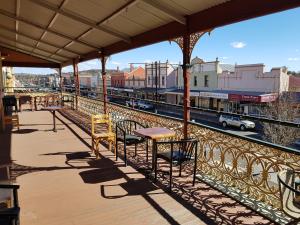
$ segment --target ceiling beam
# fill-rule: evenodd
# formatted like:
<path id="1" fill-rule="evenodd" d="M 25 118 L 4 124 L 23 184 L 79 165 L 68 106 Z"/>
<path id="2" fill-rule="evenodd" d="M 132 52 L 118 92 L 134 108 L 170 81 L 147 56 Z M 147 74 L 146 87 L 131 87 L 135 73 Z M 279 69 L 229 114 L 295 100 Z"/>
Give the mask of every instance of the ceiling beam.
<path id="1" fill-rule="evenodd" d="M 15 15 L 5 10 L 1 9 L 0 10 L 0 14 L 10 18 L 14 20 L 18 20 L 19 21 L 27 24 L 42 30 L 45 30 L 45 27 L 42 26 L 34 22 L 28 20 L 24 18 L 15 16 Z M 63 34 L 59 32 L 55 31 L 51 29 L 46 29 L 47 32 L 51 33 L 58 36 L 69 40 L 73 40 L 78 43 L 87 46 L 91 48 L 98 49 L 100 48 L 98 47 L 81 40 L 75 40 L 74 39 L 74 38 L 68 35 Z"/>
<path id="2" fill-rule="evenodd" d="M 25 46 L 28 47 L 33 48 L 35 48 L 35 49 L 30 53 L 34 54 L 34 51 L 36 49 L 42 51 L 44 51 L 44 52 L 49 54 L 50 55 L 54 53 L 40 48 L 36 48 L 35 45 L 30 45 L 19 40 L 15 43 L 18 44 L 20 44 Z M 13 38 L 11 38 L 7 36 L 0 34 L 0 38 L 1 37 L 7 40 L 15 42 L 15 39 Z M 55 54 L 58 56 L 64 58 L 64 60 L 68 59 L 68 57 L 66 57 L 60 54 Z M 49 56 L 44 56 L 47 57 L 51 57 Z M 18 48 L 17 45 L 16 48 Z"/>
<path id="3" fill-rule="evenodd" d="M 20 12 L 20 0 L 16 0 L 15 2 L 16 6 L 16 16 L 19 16 Z M 18 39 L 18 34 L 17 34 L 19 27 L 19 21 L 16 20 L 15 23 L 15 32 L 16 30 L 15 41 L 19 40 Z"/>
<path id="4" fill-rule="evenodd" d="M 97 25 L 97 23 L 92 22 L 88 19 L 78 15 L 68 10 L 62 8 L 58 8 L 54 5 L 50 3 L 43 0 L 29 0 L 32 2 L 47 9 L 51 10 L 62 15 L 72 19 L 76 21 L 91 27 L 93 28 L 109 34 L 118 38 L 126 42 L 130 43 L 130 41 L 131 41 L 129 36 L 122 33 L 118 31 L 111 28 L 106 27 L 99 25 Z"/>
<path id="5" fill-rule="evenodd" d="M 185 17 L 170 9 L 163 5 L 159 2 L 151 0 L 143 0 L 143 3 L 147 4 L 149 6 L 154 8 L 158 10 L 162 13 L 176 21 L 184 25 L 186 25 L 186 19 Z"/>
<path id="6" fill-rule="evenodd" d="M 33 52 L 35 48 L 37 48 L 40 42 L 40 40 L 42 40 L 46 34 L 47 32 L 46 30 L 50 28 L 53 24 L 57 18 L 58 14 L 55 12 L 53 16 L 50 20 L 47 26 L 43 31 L 42 34 L 38 40 L 35 46 L 32 51 Z M 67 1 L 68 0 L 63 0 L 60 5 L 59 8 L 62 8 Z M 51 59 L 52 54 L 50 57 Z"/>
<path id="7" fill-rule="evenodd" d="M 0 41 L 0 46 L 8 48 L 14 50 L 18 52 L 24 53 L 28 55 L 30 55 L 30 52 L 19 47 L 16 47 L 6 43 Z M 53 59 L 49 59 L 46 57 L 37 53 L 32 53 L 32 56 L 38 57 L 38 58 L 49 61 L 55 63 L 59 63 L 59 64 L 62 62 Z"/>
<path id="8" fill-rule="evenodd" d="M 29 35 L 26 34 L 19 31 L 14 31 L 16 30 L 7 27 L 0 24 L 0 29 L 2 29 L 8 31 L 12 33 L 17 34 L 21 36 L 25 37 L 32 40 L 33 41 L 38 41 L 38 39 Z M 53 43 L 47 42 L 49 41 L 41 40 L 40 41 L 41 43 L 54 47 L 67 52 L 72 53 L 70 54 L 80 55 L 80 53 L 79 52 L 75 52 L 75 51 L 64 48 Z"/>
<path id="9" fill-rule="evenodd" d="M 119 8 L 108 16 L 104 18 L 104 19 L 97 23 L 97 27 L 98 26 L 105 23 L 121 14 L 122 13 L 129 8 L 133 6 L 141 0 L 131 0 Z M 94 28 L 90 27 L 92 28 L 90 28 L 75 38 L 76 40 L 80 38 L 85 35 L 86 35 L 94 29 Z M 63 48 L 64 48 L 71 44 L 74 41 L 72 41 L 63 46 Z"/>
<path id="10" fill-rule="evenodd" d="M 42 68 L 60 68 L 60 64 L 58 63 L 45 63 L 29 62 L 21 62 L 7 61 L 3 60 L 5 61 L 2 61 L 2 66 L 9 67 L 25 67 Z"/>

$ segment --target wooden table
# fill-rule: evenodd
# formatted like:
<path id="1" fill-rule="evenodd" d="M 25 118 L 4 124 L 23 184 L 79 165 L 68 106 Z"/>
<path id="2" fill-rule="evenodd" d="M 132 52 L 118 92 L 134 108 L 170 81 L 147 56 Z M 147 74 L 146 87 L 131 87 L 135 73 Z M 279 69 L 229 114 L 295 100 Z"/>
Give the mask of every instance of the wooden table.
<path id="1" fill-rule="evenodd" d="M 56 132 L 57 132 L 56 127 L 55 113 L 58 109 L 59 110 L 63 108 L 60 106 L 50 106 L 42 108 L 45 110 L 51 111 L 53 115 L 53 131 Z"/>
<path id="2" fill-rule="evenodd" d="M 176 134 L 175 131 L 173 131 L 163 127 L 154 127 L 152 128 L 146 128 L 135 130 L 134 133 L 139 136 L 141 136 L 145 138 L 150 139 L 153 141 L 152 150 L 152 171 L 154 167 L 154 161 L 156 153 L 155 144 L 157 140 L 167 138 L 174 138 Z M 147 152 L 147 161 L 148 159 L 148 150 Z"/>

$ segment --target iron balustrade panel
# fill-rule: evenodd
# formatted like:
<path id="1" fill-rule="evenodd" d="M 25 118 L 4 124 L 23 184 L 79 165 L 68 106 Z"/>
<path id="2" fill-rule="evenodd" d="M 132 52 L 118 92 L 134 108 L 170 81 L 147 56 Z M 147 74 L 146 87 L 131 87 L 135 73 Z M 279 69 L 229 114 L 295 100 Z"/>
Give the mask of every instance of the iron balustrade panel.
<path id="1" fill-rule="evenodd" d="M 220 181 L 226 185 L 237 189 L 255 199 L 263 202 L 276 208 L 280 208 L 280 200 L 277 176 L 277 172 L 281 170 L 291 168 L 291 169 L 300 170 L 300 153 L 286 148 L 245 137 L 241 137 L 211 127 L 195 123 L 189 123 L 188 129 L 190 137 L 196 138 L 200 141 L 198 159 L 198 165 L 197 172 L 210 176 L 216 181 Z M 176 132 L 176 139 L 183 139 L 183 120 L 147 112 L 120 105 L 113 103 L 107 103 L 108 111 L 112 118 L 114 125 L 117 121 L 125 119 L 134 120 L 150 127 L 165 127 Z M 89 115 L 103 113 L 103 102 L 98 100 L 90 99 L 79 97 L 79 110 Z"/>

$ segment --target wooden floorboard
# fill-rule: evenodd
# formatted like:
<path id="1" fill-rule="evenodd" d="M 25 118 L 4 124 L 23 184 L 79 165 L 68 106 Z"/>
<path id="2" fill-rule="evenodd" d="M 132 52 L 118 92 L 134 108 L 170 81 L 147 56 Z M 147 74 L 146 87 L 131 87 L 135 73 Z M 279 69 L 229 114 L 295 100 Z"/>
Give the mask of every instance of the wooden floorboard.
<path id="1" fill-rule="evenodd" d="M 164 191 L 160 187 L 153 184 L 140 173 L 130 166 L 124 168 L 122 160 L 116 162 L 112 153 L 101 147 L 102 158 L 97 160 L 89 153 L 90 137 L 78 127 L 60 115 L 57 121 L 58 133 L 50 131 L 52 127 L 52 115 L 48 112 L 43 111 L 31 112 L 23 111 L 20 115 L 21 130 L 12 134 L 11 152 L 14 163 L 12 174 L 21 186 L 19 191 L 21 211 L 21 225 L 71 225 L 122 224 L 207 224 L 211 219 L 202 215 L 202 217 L 192 212 L 185 206 Z M 73 132 L 78 133 L 76 137 Z"/>

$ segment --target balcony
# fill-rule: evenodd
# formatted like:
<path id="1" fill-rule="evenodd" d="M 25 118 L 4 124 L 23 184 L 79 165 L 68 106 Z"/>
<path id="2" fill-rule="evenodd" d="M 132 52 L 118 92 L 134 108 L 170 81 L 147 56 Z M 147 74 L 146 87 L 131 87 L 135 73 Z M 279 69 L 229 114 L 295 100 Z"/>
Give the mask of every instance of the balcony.
<path id="1" fill-rule="evenodd" d="M 104 224 L 122 224 L 125 220 L 127 224 L 153 224 L 237 224 L 252 224 L 256 223 L 269 224 L 273 221 L 284 223 L 290 219 L 280 211 L 280 198 L 276 174 L 279 170 L 290 168 L 299 169 L 299 153 L 292 150 L 260 141 L 234 135 L 218 129 L 190 122 L 188 127 L 189 135 L 200 140 L 196 185 L 192 186 L 191 168 L 185 167 L 183 177 L 178 177 L 178 167 L 173 176 L 174 182 L 172 192 L 168 193 L 168 165 L 160 164 L 159 183 L 153 183 L 149 171 L 150 163 L 146 161 L 145 146 L 139 146 L 137 157 L 134 157 L 134 148 L 129 148 L 129 166 L 125 167 L 122 160 L 115 161 L 115 155 L 107 149 L 106 143 L 101 144 L 101 158 L 97 160 L 90 150 L 90 115 L 103 113 L 103 102 L 77 96 L 78 106 L 76 111 L 73 102 L 66 102 L 64 108 L 56 116 L 58 133 L 52 132 L 52 115 L 38 107 L 36 111 L 27 111 L 32 108 L 27 104 L 24 111 L 19 114 L 20 130 L 13 129 L 1 134 L 1 143 L 5 143 L 6 156 L 11 156 L 10 176 L 21 185 L 19 193 L 22 224 L 85 224 L 95 224 L 100 221 Z M 183 120 L 138 110 L 112 103 L 108 103 L 108 110 L 114 122 L 124 119 L 132 119 L 152 127 L 166 127 L 176 132 L 176 139 L 183 138 Z M 72 95 L 64 93 L 64 98 L 73 99 Z M 120 144 L 119 153 L 124 153 Z"/>

